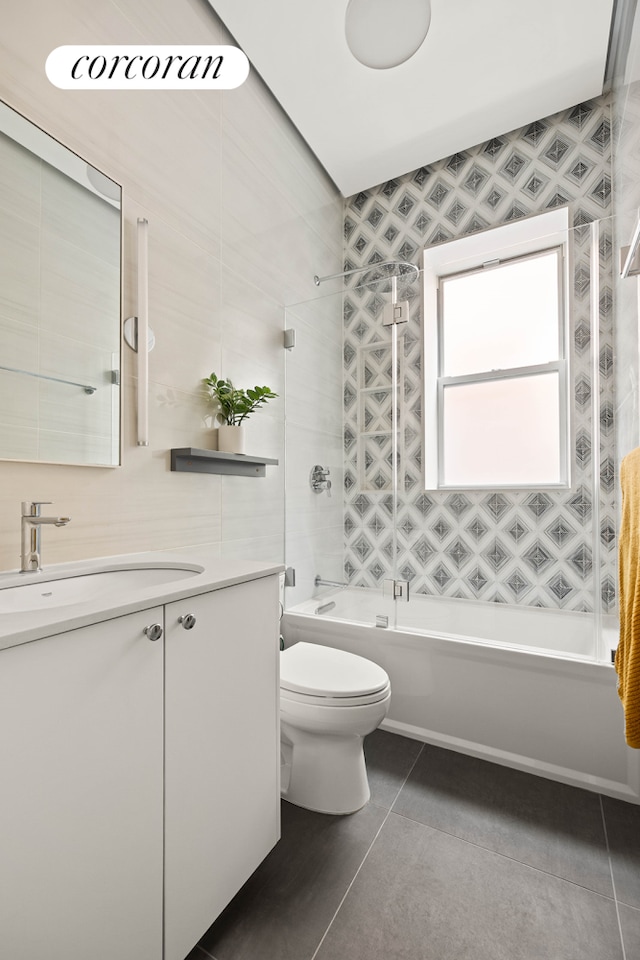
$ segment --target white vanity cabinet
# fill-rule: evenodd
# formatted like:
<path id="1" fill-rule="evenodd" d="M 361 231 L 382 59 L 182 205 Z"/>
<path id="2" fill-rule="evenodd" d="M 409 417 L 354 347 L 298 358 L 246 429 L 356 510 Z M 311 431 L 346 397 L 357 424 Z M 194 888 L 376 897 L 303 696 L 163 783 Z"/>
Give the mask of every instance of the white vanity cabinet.
<path id="1" fill-rule="evenodd" d="M 256 578 L 0 650 L 0 957 L 15 960 L 51 957 L 70 960 L 182 960 L 279 838 L 278 627 L 278 573 Z M 164 630 L 154 642 L 144 630 L 155 623 Z"/>
<path id="2" fill-rule="evenodd" d="M 147 624 L 162 620 L 162 607 L 114 619 L 0 651 L 0 956 L 12 960 L 58 957 L 67 960 L 130 958 L 137 960 L 157 960 L 162 956 L 163 704 L 163 644 L 149 641 L 143 632 Z"/>
<path id="3" fill-rule="evenodd" d="M 170 604 L 165 609 L 165 776 L 165 960 L 182 960 L 279 839 L 279 705 L 277 576 L 240 584 L 213 593 Z"/>

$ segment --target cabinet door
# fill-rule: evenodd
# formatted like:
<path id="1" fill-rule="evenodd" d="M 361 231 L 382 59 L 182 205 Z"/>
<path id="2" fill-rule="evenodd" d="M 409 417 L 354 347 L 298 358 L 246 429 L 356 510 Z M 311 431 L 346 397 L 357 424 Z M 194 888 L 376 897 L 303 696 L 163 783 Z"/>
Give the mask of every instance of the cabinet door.
<path id="1" fill-rule="evenodd" d="M 165 960 L 182 960 L 279 839 L 279 727 L 278 577 L 271 576 L 171 604 L 166 609 L 165 738 Z M 177 618 L 191 614 L 197 619 L 194 628 L 186 630 Z"/>
<path id="2" fill-rule="evenodd" d="M 0 651 L 0 956 L 12 960 L 34 960 L 48 957 L 69 960 L 158 960 L 162 955 L 162 641 L 152 642 L 142 633 L 146 624 L 163 621 L 161 607 Z"/>

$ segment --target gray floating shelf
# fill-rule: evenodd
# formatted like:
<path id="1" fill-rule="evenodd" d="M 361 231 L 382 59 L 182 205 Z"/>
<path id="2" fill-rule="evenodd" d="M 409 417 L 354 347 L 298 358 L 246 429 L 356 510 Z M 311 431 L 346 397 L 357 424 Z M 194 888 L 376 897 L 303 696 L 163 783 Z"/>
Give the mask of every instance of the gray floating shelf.
<path id="1" fill-rule="evenodd" d="M 171 450 L 171 470 L 179 472 L 190 472 L 245 476 L 266 476 L 266 465 L 277 465 L 279 460 L 269 458 L 193 448 L 178 448 Z"/>

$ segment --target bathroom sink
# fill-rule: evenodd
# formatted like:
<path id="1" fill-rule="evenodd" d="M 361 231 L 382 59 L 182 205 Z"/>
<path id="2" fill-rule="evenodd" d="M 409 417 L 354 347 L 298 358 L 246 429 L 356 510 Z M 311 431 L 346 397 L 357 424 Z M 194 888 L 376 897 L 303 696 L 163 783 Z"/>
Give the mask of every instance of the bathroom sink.
<path id="1" fill-rule="evenodd" d="M 112 595 L 116 600 L 120 594 L 147 587 L 176 582 L 202 573 L 203 568 L 195 565 L 178 565 L 168 566 L 144 565 L 105 570 L 52 579 L 42 579 L 42 574 L 27 574 L 29 581 L 0 589 L 0 613 L 15 613 L 44 610 L 88 601 Z"/>

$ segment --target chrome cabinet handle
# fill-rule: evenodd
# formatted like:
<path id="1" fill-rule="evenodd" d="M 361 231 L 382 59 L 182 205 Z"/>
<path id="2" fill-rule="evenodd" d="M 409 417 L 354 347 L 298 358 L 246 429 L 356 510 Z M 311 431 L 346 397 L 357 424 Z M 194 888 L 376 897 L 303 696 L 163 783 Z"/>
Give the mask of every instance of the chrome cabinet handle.
<path id="1" fill-rule="evenodd" d="M 183 628 L 187 630 L 191 630 L 195 626 L 196 622 L 196 616 L 189 614 L 178 617 L 178 622 L 182 624 Z"/>
<path id="2" fill-rule="evenodd" d="M 144 628 L 144 632 L 147 636 L 149 640 L 153 641 L 157 641 L 162 637 L 163 633 L 163 629 L 160 624 L 156 623 L 148 626 Z"/>

